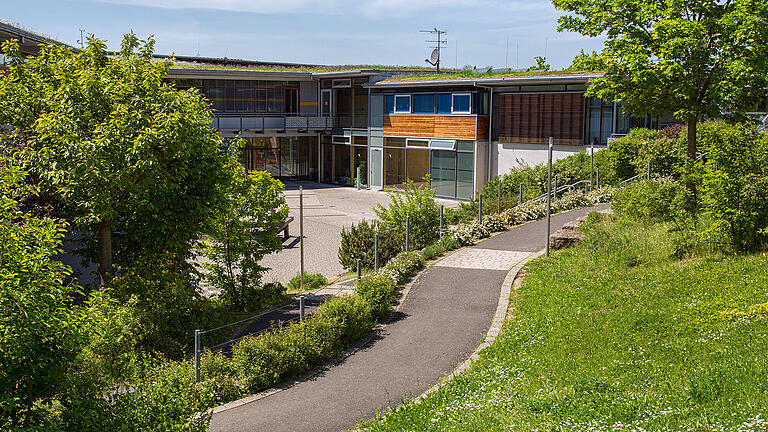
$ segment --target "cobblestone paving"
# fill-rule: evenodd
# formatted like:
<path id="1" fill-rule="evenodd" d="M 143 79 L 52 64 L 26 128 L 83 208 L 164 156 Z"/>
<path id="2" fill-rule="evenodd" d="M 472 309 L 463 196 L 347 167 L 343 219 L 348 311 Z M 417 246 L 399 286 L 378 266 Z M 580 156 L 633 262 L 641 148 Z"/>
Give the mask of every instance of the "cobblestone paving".
<path id="1" fill-rule="evenodd" d="M 466 248 L 448 256 L 435 264 L 435 266 L 445 267 L 475 269 L 496 270 L 509 270 L 532 252 L 507 251 L 477 248 Z"/>

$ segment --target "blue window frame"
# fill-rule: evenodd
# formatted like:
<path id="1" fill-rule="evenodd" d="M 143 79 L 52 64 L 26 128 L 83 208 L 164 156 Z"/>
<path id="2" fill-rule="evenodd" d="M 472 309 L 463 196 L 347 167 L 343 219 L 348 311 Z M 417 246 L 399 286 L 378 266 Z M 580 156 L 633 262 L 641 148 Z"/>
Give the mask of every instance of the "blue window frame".
<path id="1" fill-rule="evenodd" d="M 413 108 L 411 112 L 421 114 L 435 114 L 435 93 L 429 93 L 427 94 L 415 94 L 412 96 L 413 100 Z"/>
<path id="2" fill-rule="evenodd" d="M 451 114 L 452 110 L 451 109 L 452 100 L 451 102 L 451 93 L 441 93 L 437 95 L 437 114 Z"/>
<path id="3" fill-rule="evenodd" d="M 411 95 L 395 95 L 394 98 L 395 103 L 394 106 L 394 113 L 411 113 Z"/>
<path id="4" fill-rule="evenodd" d="M 454 93 L 452 96 L 453 101 L 452 108 L 452 113 L 464 113 L 468 114 L 471 113 L 471 93 Z"/>
<path id="5" fill-rule="evenodd" d="M 394 95 L 386 95 L 385 98 L 385 113 L 389 114 L 394 113 Z"/>

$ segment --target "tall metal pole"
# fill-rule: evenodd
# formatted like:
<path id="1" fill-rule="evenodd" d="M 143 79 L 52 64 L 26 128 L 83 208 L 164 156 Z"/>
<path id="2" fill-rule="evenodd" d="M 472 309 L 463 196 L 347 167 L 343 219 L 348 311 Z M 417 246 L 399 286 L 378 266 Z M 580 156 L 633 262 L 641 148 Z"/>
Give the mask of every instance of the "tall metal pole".
<path id="1" fill-rule="evenodd" d="M 300 294 L 299 299 L 299 320 L 302 321 L 304 320 L 305 312 L 305 296 Z"/>
<path id="2" fill-rule="evenodd" d="M 196 329 L 194 332 L 194 357 L 195 379 L 196 383 L 200 381 L 200 330 Z"/>
<path id="3" fill-rule="evenodd" d="M 360 190 L 361 188 L 361 168 L 359 165 L 356 170 L 356 177 L 357 189 Z"/>
<path id="4" fill-rule="evenodd" d="M 594 190 L 594 141 L 591 141 L 590 144 L 590 190 Z"/>
<path id="5" fill-rule="evenodd" d="M 442 202 L 440 206 L 439 223 L 439 238 L 442 239 L 443 235 L 443 221 L 444 205 Z"/>
<path id="6" fill-rule="evenodd" d="M 557 199 L 558 186 L 558 175 L 555 175 L 554 181 L 553 194 L 553 198 L 556 199 Z"/>
<path id="7" fill-rule="evenodd" d="M 374 271 L 378 271 L 379 261 L 379 255 L 378 251 L 379 247 L 378 248 L 379 242 L 379 233 L 375 233 L 374 244 Z"/>
<path id="8" fill-rule="evenodd" d="M 550 253 L 550 249 L 549 242 L 551 226 L 551 191 L 552 169 L 552 161 L 553 139 L 552 137 L 549 138 L 548 157 L 548 163 L 547 186 L 547 204 L 546 215 L 547 219 L 546 230 L 546 256 L 549 257 Z"/>
<path id="9" fill-rule="evenodd" d="M 599 168 L 600 167 L 596 168 L 596 187 L 599 188 L 600 188 L 600 173 Z"/>
<path id="10" fill-rule="evenodd" d="M 519 204 L 522 204 L 523 202 L 523 182 L 521 182 L 519 186 Z"/>
<path id="11" fill-rule="evenodd" d="M 651 163 L 650 159 L 647 163 L 647 180 L 650 180 L 651 172 Z"/>
<path id="12" fill-rule="evenodd" d="M 361 259 L 358 258 L 356 261 L 356 267 L 357 279 L 360 280 L 361 278 Z"/>
<path id="13" fill-rule="evenodd" d="M 300 186 L 299 189 L 300 194 L 299 199 L 299 213 L 300 235 L 300 290 L 303 291 L 304 289 L 304 246 L 303 223 L 303 186 Z"/>

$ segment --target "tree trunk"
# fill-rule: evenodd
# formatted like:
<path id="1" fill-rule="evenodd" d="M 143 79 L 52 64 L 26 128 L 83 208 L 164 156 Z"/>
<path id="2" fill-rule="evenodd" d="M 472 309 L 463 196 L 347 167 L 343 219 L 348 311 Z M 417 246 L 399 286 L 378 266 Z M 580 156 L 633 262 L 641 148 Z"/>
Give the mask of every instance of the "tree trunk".
<path id="1" fill-rule="evenodd" d="M 112 257 L 111 221 L 103 221 L 98 224 L 98 269 L 99 283 L 100 287 L 104 287 L 113 274 Z"/>
<path id="2" fill-rule="evenodd" d="M 697 207 L 697 195 L 696 186 L 692 176 L 695 162 L 696 162 L 697 144 L 697 116 L 693 116 L 688 119 L 687 132 L 687 155 L 689 170 L 686 182 L 686 186 L 690 193 L 689 210 L 694 212 Z"/>

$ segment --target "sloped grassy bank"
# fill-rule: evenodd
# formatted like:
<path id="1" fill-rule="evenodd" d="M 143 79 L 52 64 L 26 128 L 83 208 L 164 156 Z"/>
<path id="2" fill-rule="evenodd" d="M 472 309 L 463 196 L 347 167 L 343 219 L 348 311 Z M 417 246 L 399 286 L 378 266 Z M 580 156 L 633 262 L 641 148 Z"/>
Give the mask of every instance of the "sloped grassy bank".
<path id="1" fill-rule="evenodd" d="M 679 259 L 674 257 L 676 239 L 667 225 L 613 224 L 610 217 L 593 214 L 583 229 L 588 238 L 581 246 L 530 262 L 525 281 L 513 300 L 514 316 L 505 325 L 503 334 L 466 373 L 417 404 L 409 404 L 383 419 L 362 423 L 361 427 L 375 431 L 438 430 L 768 430 L 768 352 L 768 254 Z"/>

